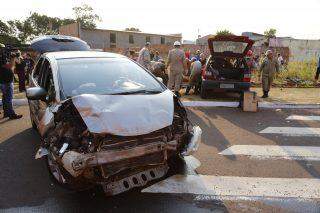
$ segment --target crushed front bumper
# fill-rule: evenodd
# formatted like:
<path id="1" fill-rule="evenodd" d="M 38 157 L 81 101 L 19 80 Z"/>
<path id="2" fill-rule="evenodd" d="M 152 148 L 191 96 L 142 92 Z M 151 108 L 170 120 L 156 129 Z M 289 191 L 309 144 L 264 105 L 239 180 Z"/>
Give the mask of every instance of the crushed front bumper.
<path id="1" fill-rule="evenodd" d="M 165 143 L 166 142 L 160 142 L 152 143 L 134 147 L 129 149 L 117 150 L 101 151 L 93 153 L 83 154 L 77 152 L 71 151 L 65 153 L 62 158 L 62 162 L 64 167 L 72 176 L 76 177 L 80 175 L 85 169 L 89 167 L 93 167 L 107 164 L 111 164 L 131 159 L 142 157 L 148 155 L 155 154 L 159 153 L 164 155 L 163 163 L 167 160 L 167 155 L 169 151 L 176 151 L 178 144 L 176 140 Z M 148 165 L 148 162 L 145 163 Z"/>

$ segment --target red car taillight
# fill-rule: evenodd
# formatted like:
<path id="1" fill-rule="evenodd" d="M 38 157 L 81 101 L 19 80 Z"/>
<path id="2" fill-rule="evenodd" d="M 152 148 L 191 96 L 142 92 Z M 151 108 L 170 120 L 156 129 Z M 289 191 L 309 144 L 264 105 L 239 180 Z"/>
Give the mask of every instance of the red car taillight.
<path id="1" fill-rule="evenodd" d="M 244 74 L 243 78 L 243 82 L 251 82 L 251 74 Z"/>

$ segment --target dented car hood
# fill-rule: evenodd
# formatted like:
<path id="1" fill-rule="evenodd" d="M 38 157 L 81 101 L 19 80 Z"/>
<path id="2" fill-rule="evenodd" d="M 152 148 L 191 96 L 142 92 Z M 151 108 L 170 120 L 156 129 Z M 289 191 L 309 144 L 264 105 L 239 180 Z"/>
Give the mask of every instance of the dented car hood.
<path id="1" fill-rule="evenodd" d="M 173 94 L 170 90 L 166 90 L 159 94 L 127 95 L 101 95 L 85 94 L 73 97 L 72 101 L 81 116 L 89 131 L 93 133 L 107 133 L 122 136 L 132 136 L 146 134 L 171 125 L 173 120 L 174 107 L 173 98 Z"/>

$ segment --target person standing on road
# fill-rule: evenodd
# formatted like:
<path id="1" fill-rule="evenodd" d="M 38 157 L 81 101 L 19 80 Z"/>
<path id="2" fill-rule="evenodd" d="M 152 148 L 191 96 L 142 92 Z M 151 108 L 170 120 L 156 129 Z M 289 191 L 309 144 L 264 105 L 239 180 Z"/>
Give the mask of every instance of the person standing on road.
<path id="1" fill-rule="evenodd" d="M 24 92 L 26 90 L 25 86 L 26 74 L 25 69 L 26 71 L 26 64 L 24 58 L 22 57 L 20 52 L 18 52 L 19 55 L 16 60 L 15 67 L 15 72 L 18 76 L 19 82 L 19 92 Z"/>
<path id="2" fill-rule="evenodd" d="M 0 67 L 0 84 L 2 95 L 2 102 L 4 114 L 3 118 L 9 117 L 9 119 L 19 119 L 23 116 L 22 115 L 18 115 L 14 112 L 13 107 L 12 101 L 13 97 L 13 78 L 14 74 L 13 73 L 13 69 L 15 58 L 11 56 L 10 61 Z"/>
<path id="3" fill-rule="evenodd" d="M 177 96 L 180 97 L 180 93 L 179 92 L 183 76 L 183 74 L 186 68 L 186 64 L 185 55 L 184 51 L 181 48 L 180 50 L 181 44 L 179 41 L 175 41 L 174 44 L 174 48 L 169 51 L 168 56 L 167 66 L 169 69 L 169 73 L 168 88 L 171 89 L 174 87 L 174 91 Z"/>
<path id="4" fill-rule="evenodd" d="M 150 69 L 151 62 L 150 53 L 150 49 L 149 51 L 150 46 L 150 42 L 147 42 L 144 47 L 140 50 L 137 62 L 141 65 L 147 69 Z"/>
<path id="5" fill-rule="evenodd" d="M 316 70 L 315 79 L 315 83 L 318 81 L 320 73 L 320 58 L 319 56 L 318 65 Z"/>
<path id="6" fill-rule="evenodd" d="M 31 56 L 29 52 L 28 54 L 27 52 L 25 60 L 26 68 L 26 80 L 28 84 L 29 82 L 29 76 L 30 76 L 35 64 L 34 61 Z"/>
<path id="7" fill-rule="evenodd" d="M 277 60 L 273 58 L 273 53 L 271 50 L 267 50 L 266 52 L 266 56 L 263 61 L 260 67 L 260 70 L 262 78 L 262 82 L 263 94 L 262 98 L 267 98 L 272 84 L 275 73 L 279 71 L 279 65 Z"/>

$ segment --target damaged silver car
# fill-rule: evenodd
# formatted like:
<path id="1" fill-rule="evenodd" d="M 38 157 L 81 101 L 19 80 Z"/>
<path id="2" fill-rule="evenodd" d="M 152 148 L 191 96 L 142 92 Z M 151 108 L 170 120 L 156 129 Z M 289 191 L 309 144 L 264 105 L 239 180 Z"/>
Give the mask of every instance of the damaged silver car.
<path id="1" fill-rule="evenodd" d="M 158 179 L 166 175 L 169 167 L 169 159 L 182 155 L 189 155 L 197 150 L 201 137 L 201 129 L 197 126 L 192 126 L 187 117 L 186 111 L 177 97 L 161 83 L 161 79 L 158 79 L 148 71 L 126 57 L 117 54 L 89 51 L 64 51 L 60 52 L 51 52 L 42 54 L 30 78 L 31 87 L 27 91 L 32 125 L 41 135 L 41 144 L 35 158 L 46 158 L 48 165 L 49 171 L 59 183 L 73 189 L 80 190 L 97 185 L 101 185 L 108 196 L 118 194 L 136 187 L 144 186 L 150 181 Z"/>

